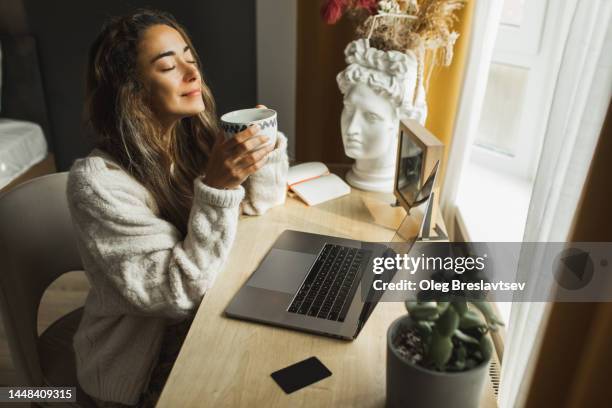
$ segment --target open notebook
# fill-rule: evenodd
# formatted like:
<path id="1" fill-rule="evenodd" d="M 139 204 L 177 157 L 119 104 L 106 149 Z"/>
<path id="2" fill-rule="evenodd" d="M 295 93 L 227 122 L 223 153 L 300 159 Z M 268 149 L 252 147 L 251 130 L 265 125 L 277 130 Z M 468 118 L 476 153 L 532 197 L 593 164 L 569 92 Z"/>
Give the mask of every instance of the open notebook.
<path id="1" fill-rule="evenodd" d="M 288 175 L 288 185 L 291 190 L 307 204 L 312 206 L 350 193 L 350 188 L 341 178 L 334 174 L 330 173 L 328 168 L 322 163 L 318 162 L 309 162 L 290 167 Z"/>

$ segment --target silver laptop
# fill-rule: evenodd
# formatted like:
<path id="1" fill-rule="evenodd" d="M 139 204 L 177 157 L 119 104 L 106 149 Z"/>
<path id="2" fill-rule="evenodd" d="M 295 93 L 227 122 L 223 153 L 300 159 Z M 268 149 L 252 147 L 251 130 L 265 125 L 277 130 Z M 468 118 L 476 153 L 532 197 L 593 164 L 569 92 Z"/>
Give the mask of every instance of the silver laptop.
<path id="1" fill-rule="evenodd" d="M 255 271 L 234 297 L 224 311 L 227 316 L 350 340 L 356 338 L 378 302 L 370 296 L 362 296 L 361 289 L 363 272 L 372 269 L 373 257 L 396 255 L 385 245 L 285 229 Z M 421 188 L 410 208 L 410 224 L 418 226 L 409 237 L 402 233 L 402 240 L 412 244 L 423 232 L 423 226 L 429 222 L 433 200 L 433 191 L 438 166 L 437 162 L 430 175 Z"/>

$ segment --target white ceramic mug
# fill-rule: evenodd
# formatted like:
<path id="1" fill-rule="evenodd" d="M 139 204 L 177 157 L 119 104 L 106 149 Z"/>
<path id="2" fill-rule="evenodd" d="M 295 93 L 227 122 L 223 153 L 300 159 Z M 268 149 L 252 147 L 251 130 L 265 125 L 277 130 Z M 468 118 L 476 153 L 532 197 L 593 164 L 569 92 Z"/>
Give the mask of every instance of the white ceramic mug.
<path id="1" fill-rule="evenodd" d="M 224 130 L 226 138 L 234 137 L 237 133 L 241 132 L 251 125 L 258 124 L 261 130 L 258 134 L 268 137 L 269 141 L 266 145 L 275 145 L 277 137 L 277 112 L 271 109 L 265 108 L 252 108 L 233 111 L 222 115 L 220 120 L 222 129 Z"/>

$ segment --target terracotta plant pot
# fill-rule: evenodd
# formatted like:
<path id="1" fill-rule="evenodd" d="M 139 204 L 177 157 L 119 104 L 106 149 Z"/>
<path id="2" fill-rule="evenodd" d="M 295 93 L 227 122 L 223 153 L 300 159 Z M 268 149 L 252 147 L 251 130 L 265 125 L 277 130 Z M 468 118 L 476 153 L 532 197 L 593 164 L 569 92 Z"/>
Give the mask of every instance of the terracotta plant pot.
<path id="1" fill-rule="evenodd" d="M 388 330 L 387 339 L 386 408 L 407 407 L 446 408 L 475 408 L 479 406 L 486 377 L 490 359 L 469 370 L 461 372 L 440 372 L 429 370 L 403 359 L 394 346 L 394 341 L 400 332 L 412 329 L 413 323 L 408 314 L 395 320 Z"/>

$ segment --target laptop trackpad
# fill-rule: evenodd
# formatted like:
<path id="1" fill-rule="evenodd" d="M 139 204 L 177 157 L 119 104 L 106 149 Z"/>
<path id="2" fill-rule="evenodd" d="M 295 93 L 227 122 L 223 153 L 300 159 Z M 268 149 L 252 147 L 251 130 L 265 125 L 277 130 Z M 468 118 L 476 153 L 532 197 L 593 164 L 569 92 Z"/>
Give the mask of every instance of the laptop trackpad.
<path id="1" fill-rule="evenodd" d="M 247 283 L 248 286 L 291 294 L 295 293 L 301 284 L 309 269 L 318 255 L 312 254 L 273 248 L 266 257 L 257 270 L 251 277 Z"/>

